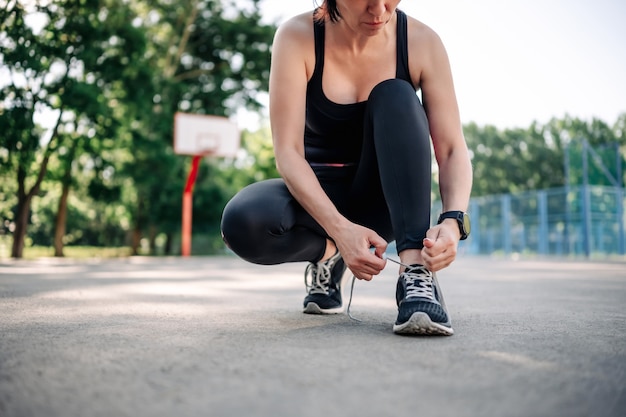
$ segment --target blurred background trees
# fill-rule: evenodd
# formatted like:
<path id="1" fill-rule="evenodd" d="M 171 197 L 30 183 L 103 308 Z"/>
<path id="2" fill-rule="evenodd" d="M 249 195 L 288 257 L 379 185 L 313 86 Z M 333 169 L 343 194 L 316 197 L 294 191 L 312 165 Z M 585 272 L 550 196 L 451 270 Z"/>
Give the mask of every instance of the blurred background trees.
<path id="1" fill-rule="evenodd" d="M 569 180 L 571 184 L 583 184 L 582 162 L 582 146 L 584 139 L 602 154 L 603 164 L 611 171 L 612 176 L 617 176 L 619 169 L 618 159 L 624 164 L 624 154 L 626 150 L 626 114 L 622 114 L 612 126 L 598 119 L 586 121 L 566 116 L 560 119 L 555 118 L 544 124 L 534 123 L 527 128 L 505 129 L 498 129 L 492 126 L 481 126 L 471 123 L 464 126 L 464 131 L 472 156 L 474 171 L 473 196 L 480 196 L 561 187 L 566 185 L 566 172 L 569 168 Z M 591 184 L 612 186 L 605 175 L 594 165 L 590 166 L 589 176 Z M 625 179 L 622 173 L 622 187 Z"/>
<path id="2" fill-rule="evenodd" d="M 54 246 L 54 254 L 62 257 L 64 245 L 131 246 L 131 253 L 137 254 L 143 237 L 148 239 L 148 250 L 155 251 L 157 236 L 162 236 L 164 252 L 171 252 L 173 239 L 180 228 L 181 192 L 186 176 L 187 158 L 175 155 L 172 149 L 173 116 L 176 111 L 227 116 L 241 108 L 260 109 L 257 95 L 267 89 L 270 45 L 276 27 L 261 23 L 256 0 L 243 11 L 226 2 L 206 0 L 167 1 L 61 0 L 32 2 L 9 1 L 0 15 L 0 162 L 2 232 L 12 237 L 11 256 L 22 257 L 24 245 Z M 196 189 L 194 209 L 197 233 L 215 233 L 223 205 L 238 184 L 253 181 L 244 179 L 246 171 L 238 172 L 239 181 L 221 182 L 217 177 L 235 161 L 204 164 Z"/>
<path id="3" fill-rule="evenodd" d="M 9 0 L 0 15 L 0 243 L 10 247 L 10 256 L 22 258 L 25 246 L 49 246 L 51 255 L 63 256 L 66 246 L 126 247 L 129 254 L 179 254 L 181 199 L 190 159 L 173 153 L 172 139 L 174 112 L 233 116 L 239 109 L 260 110 L 259 96 L 267 91 L 270 51 L 275 25 L 262 23 L 257 0 L 250 0 L 243 11 L 228 1 L 206 0 L 83 0 L 27 1 Z M 582 140 L 587 140 L 617 175 L 616 154 L 621 159 L 626 147 L 626 113 L 612 124 L 599 120 L 588 121 L 567 117 L 523 128 L 503 129 L 469 123 L 464 128 L 475 171 L 474 196 L 558 187 L 581 180 Z M 194 253 L 218 253 L 225 250 L 218 233 L 222 207 L 235 192 L 251 182 L 278 176 L 274 164 L 270 132 L 266 126 L 255 132 L 242 131 L 242 150 L 236 159 L 203 161 L 194 191 Z M 607 177 L 597 170 L 589 173 L 592 182 L 603 184 Z M 436 197 L 436 175 L 433 190 Z"/>

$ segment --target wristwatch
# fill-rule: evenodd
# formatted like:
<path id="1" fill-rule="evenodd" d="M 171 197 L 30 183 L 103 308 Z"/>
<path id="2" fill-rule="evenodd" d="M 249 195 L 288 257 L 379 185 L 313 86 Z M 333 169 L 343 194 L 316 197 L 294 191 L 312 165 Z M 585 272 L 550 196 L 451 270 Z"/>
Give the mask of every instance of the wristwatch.
<path id="1" fill-rule="evenodd" d="M 444 219 L 452 218 L 456 220 L 458 224 L 461 235 L 460 239 L 465 240 L 469 236 L 471 229 L 471 225 L 470 218 L 468 214 L 462 211 L 448 211 L 440 214 L 437 224 L 441 224 Z"/>

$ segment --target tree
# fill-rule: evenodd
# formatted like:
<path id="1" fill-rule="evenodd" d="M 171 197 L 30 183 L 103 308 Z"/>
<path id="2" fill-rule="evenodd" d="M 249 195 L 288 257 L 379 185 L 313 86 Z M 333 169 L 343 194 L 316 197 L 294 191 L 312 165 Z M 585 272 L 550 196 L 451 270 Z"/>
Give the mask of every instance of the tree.
<path id="1" fill-rule="evenodd" d="M 89 151 L 99 160 L 102 140 L 113 137 L 119 125 L 116 121 L 116 112 L 120 112 L 118 104 L 131 96 L 124 87 L 131 84 L 130 80 L 142 79 L 137 70 L 127 65 L 136 55 L 140 55 L 145 44 L 141 32 L 134 27 L 126 2 L 119 0 L 68 0 L 53 2 L 41 2 L 32 7 L 17 1 L 10 4 L 3 16 L 1 52 L 5 60 L 2 64 L 10 75 L 10 82 L 2 88 L 5 95 L 0 123 L 7 133 L 3 147 L 8 150 L 9 164 L 14 165 L 17 173 L 18 196 L 12 256 L 21 258 L 32 199 L 39 191 L 51 157 L 58 152 L 64 160 L 61 178 L 63 188 L 56 223 L 56 255 L 62 255 L 61 237 L 64 233 L 68 193 L 72 177 L 71 171 L 75 157 Z M 37 115 L 48 112 L 57 113 L 56 124 L 48 134 L 36 124 Z M 26 182 L 35 177 L 30 188 Z"/>
<path id="2" fill-rule="evenodd" d="M 3 101 L 0 111 L 0 130 L 4 132 L 1 145 L 6 156 L 7 167 L 12 168 L 16 174 L 17 192 L 17 206 L 14 222 L 15 226 L 13 234 L 14 238 L 11 253 L 12 257 L 21 257 L 26 233 L 32 199 L 38 192 L 45 175 L 50 156 L 55 149 L 58 129 L 63 112 L 62 106 L 56 106 L 58 116 L 47 143 L 44 142 L 44 131 L 35 124 L 34 117 L 37 110 L 53 108 L 51 102 L 60 91 L 69 74 L 70 66 L 52 68 L 55 63 L 49 56 L 59 45 L 47 45 L 42 43 L 39 34 L 26 22 L 27 10 L 18 2 L 11 2 L 2 13 L 0 54 L 3 58 L 2 64 L 4 72 L 8 74 L 8 82 L 2 86 Z M 27 183 L 31 169 L 35 174 L 31 184 Z M 53 71 L 55 75 L 45 77 Z"/>
<path id="3" fill-rule="evenodd" d="M 587 179 L 591 185 L 613 185 L 607 174 L 614 178 L 618 175 L 618 157 L 623 162 L 623 152 L 620 152 L 620 147 L 626 144 L 624 138 L 620 135 L 618 126 L 619 120 L 625 118 L 623 114 L 613 127 L 605 122 L 595 118 L 590 121 L 585 121 L 567 117 L 561 120 L 553 119 L 546 127 L 546 135 L 550 140 L 559 139 L 562 145 L 562 159 L 564 168 L 569 172 L 563 176 L 563 184 L 583 184 L 583 161 L 584 147 L 589 146 L 590 150 L 586 151 L 589 162 L 587 174 Z M 594 155 L 600 158 L 595 160 Z M 605 173 L 604 168 L 608 168 Z"/>
<path id="4" fill-rule="evenodd" d="M 150 65 L 160 70 L 154 72 L 152 81 L 156 92 L 148 101 L 152 107 L 142 109 L 143 113 L 137 112 L 132 133 L 132 162 L 125 165 L 125 173 L 132 178 L 137 191 L 135 205 L 133 250 L 136 254 L 141 235 L 147 230 L 152 240 L 159 229 L 168 235 L 168 242 L 180 223 L 180 198 L 186 174 L 185 158 L 173 154 L 172 145 L 173 119 L 176 111 L 224 116 L 230 116 L 238 107 L 261 108 L 255 95 L 267 89 L 269 73 L 269 49 L 276 26 L 262 24 L 257 1 L 251 1 L 251 7 L 245 10 L 238 10 L 231 4 L 207 0 L 190 0 L 181 2 L 152 1 L 135 5 L 138 14 L 143 17 L 143 27 L 151 41 L 149 51 Z M 206 202 L 205 211 L 221 212 L 222 200 L 214 198 L 202 199 L 203 188 L 200 183 L 195 192 L 197 200 Z"/>
<path id="5" fill-rule="evenodd" d="M 13 233 L 12 256 L 21 258 L 33 199 L 42 193 L 55 192 L 52 186 L 40 187 L 45 179 L 58 181 L 60 187 L 55 219 L 55 252 L 61 256 L 68 217 L 70 190 L 76 187 L 103 215 L 110 211 L 132 213 L 136 249 L 141 234 L 148 230 L 153 237 L 159 229 L 171 236 L 179 227 L 180 195 L 186 172 L 185 159 L 173 154 L 171 139 L 174 112 L 181 111 L 229 116 L 237 107 L 259 108 L 255 95 L 267 89 L 270 43 L 276 26 L 261 24 L 257 0 L 244 10 L 236 10 L 233 4 L 207 0 L 173 2 L 156 0 L 145 2 L 121 0 L 60 0 L 35 2 L 10 1 L 0 15 L 0 66 L 1 80 L 0 127 L 5 134 L 0 141 L 1 177 L 13 176 L 16 185 L 2 183 L 0 193 L 10 194 L 14 190 L 17 197 L 3 200 L 0 210 Z M 38 120 L 42 114 L 55 116 L 53 126 L 42 126 Z M 224 204 L 221 200 L 207 198 L 208 204 Z M 69 221 L 74 223 L 84 216 L 71 216 Z M 73 236 L 90 234 L 75 232 Z"/>
<path id="6" fill-rule="evenodd" d="M 535 122 L 527 129 L 516 128 L 500 130 L 493 126 L 480 127 L 472 122 L 463 127 L 471 154 L 474 171 L 474 179 L 473 196 L 506 193 L 511 193 L 534 189 L 542 189 L 565 186 L 566 181 L 564 163 L 568 147 L 572 158 L 578 158 L 576 162 L 569 164 L 574 172 L 570 173 L 571 178 L 582 178 L 581 150 L 582 138 L 595 147 L 609 149 L 606 153 L 607 165 L 616 167 L 614 146 L 617 142 L 623 147 L 626 143 L 624 137 L 624 123 L 625 115 L 622 115 L 613 128 L 606 123 L 597 119 L 585 121 L 567 116 L 561 119 L 554 118 L 544 125 Z M 597 170 L 593 172 L 595 183 L 603 184 L 601 177 L 605 175 Z"/>

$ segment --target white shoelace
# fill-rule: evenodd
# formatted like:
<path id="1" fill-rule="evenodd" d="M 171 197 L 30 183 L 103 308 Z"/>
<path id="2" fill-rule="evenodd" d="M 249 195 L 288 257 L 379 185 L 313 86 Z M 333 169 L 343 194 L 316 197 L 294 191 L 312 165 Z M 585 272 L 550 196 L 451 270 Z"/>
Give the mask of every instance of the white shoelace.
<path id="1" fill-rule="evenodd" d="M 316 264 L 310 263 L 305 270 L 304 279 L 306 289 L 309 294 L 328 294 L 331 275 L 331 268 L 324 263 L 320 262 Z M 309 272 L 311 272 L 311 284 L 308 279 Z"/>
<path id="2" fill-rule="evenodd" d="M 430 300 L 434 300 L 434 295 L 432 281 L 432 273 L 425 268 L 421 267 L 411 269 L 409 272 L 406 271 L 401 274 L 406 283 L 406 291 L 407 289 L 406 297 L 415 297 L 426 298 Z"/>
<path id="3" fill-rule="evenodd" d="M 416 268 L 391 258 L 389 258 L 383 255 L 387 260 L 407 268 L 401 275 L 407 284 L 407 297 L 419 297 L 431 299 L 434 299 L 434 295 L 432 285 L 432 273 L 425 268 L 421 267 Z M 347 314 L 353 321 L 361 322 L 362 320 L 353 317 L 350 310 L 356 278 L 353 274 L 352 280 L 349 301 L 347 308 Z M 412 272 L 405 272 L 410 270 Z"/>
<path id="4" fill-rule="evenodd" d="M 308 293 L 313 294 L 328 294 L 329 292 L 331 277 L 331 273 L 332 269 L 339 258 L 338 252 L 325 262 L 311 263 L 308 264 L 305 270 L 304 277 L 305 287 Z M 309 272 L 311 272 L 311 284 L 308 279 Z"/>

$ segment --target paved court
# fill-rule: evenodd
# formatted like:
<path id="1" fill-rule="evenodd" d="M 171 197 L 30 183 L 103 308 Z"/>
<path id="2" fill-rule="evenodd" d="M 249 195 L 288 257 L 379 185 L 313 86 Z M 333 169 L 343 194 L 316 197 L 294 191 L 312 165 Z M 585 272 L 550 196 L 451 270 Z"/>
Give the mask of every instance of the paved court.
<path id="1" fill-rule="evenodd" d="M 465 257 L 439 275 L 456 333 L 453 337 L 403 337 L 392 334 L 396 266 L 392 264 L 372 283 L 356 282 L 352 313 L 361 323 L 342 315 L 321 317 L 301 314 L 304 264 L 260 268 L 231 257 L 137 258 L 98 261 L 44 260 L 0 263 L 0 417 L 191 416 L 360 416 L 548 417 L 555 416 L 626 416 L 626 262 L 518 261 Z"/>

